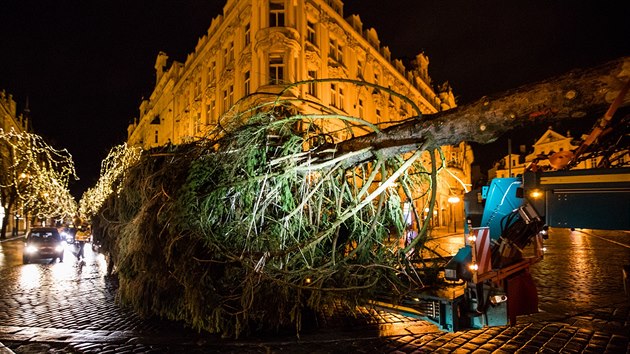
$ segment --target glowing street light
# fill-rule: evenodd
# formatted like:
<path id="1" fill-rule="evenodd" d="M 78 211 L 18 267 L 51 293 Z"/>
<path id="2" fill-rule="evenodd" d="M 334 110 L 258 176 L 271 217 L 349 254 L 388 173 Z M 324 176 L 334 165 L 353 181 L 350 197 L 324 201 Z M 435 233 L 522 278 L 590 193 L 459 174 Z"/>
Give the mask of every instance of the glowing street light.
<path id="1" fill-rule="evenodd" d="M 453 205 L 458 203 L 460 202 L 460 198 L 456 196 L 450 196 L 447 200 L 449 204 L 450 212 L 454 229 L 454 233 L 456 233 L 457 232 L 455 218 L 453 211 Z"/>

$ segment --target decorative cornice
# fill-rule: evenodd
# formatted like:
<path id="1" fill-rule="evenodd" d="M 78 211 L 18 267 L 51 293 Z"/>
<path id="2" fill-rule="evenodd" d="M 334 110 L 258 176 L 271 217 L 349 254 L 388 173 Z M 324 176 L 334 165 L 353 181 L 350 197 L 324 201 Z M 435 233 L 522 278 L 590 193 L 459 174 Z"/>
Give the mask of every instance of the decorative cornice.
<path id="1" fill-rule="evenodd" d="M 305 57 L 306 63 L 315 66 L 319 67 L 319 66 L 321 62 L 321 57 L 319 52 L 314 50 L 308 50 L 308 48 L 305 52 Z"/>
<path id="2" fill-rule="evenodd" d="M 249 3 L 246 7 L 245 6 L 239 15 L 240 24 L 241 23 L 245 23 L 252 19 L 251 18 L 252 8 L 250 4 Z"/>
<path id="3" fill-rule="evenodd" d="M 329 59 L 328 68 L 328 73 L 330 77 L 335 78 L 348 78 L 348 72 L 346 68 L 336 62 Z"/>
<path id="4" fill-rule="evenodd" d="M 232 39 L 234 35 L 234 31 L 235 31 L 233 26 L 228 26 L 222 34 L 220 38 L 220 42 L 223 43 L 225 43 Z"/>
<path id="5" fill-rule="evenodd" d="M 306 6 L 306 12 L 307 16 L 309 16 L 314 17 L 316 21 L 320 21 L 321 19 L 321 14 L 319 9 L 315 7 L 312 3 L 307 3 Z"/>
<path id="6" fill-rule="evenodd" d="M 244 50 L 240 55 L 238 62 L 238 66 L 242 68 L 242 67 L 251 66 L 252 57 L 252 53 L 251 50 Z"/>
<path id="7" fill-rule="evenodd" d="M 219 87 L 221 87 L 225 86 L 228 82 L 232 82 L 234 78 L 234 70 L 233 62 L 230 63 L 233 64 L 229 66 L 224 70 L 218 83 Z"/>
<path id="8" fill-rule="evenodd" d="M 325 23 L 325 25 L 328 28 L 330 33 L 332 34 L 338 39 L 346 43 L 348 42 L 348 37 L 349 37 L 343 29 L 339 24 L 333 21 Z"/>
<path id="9" fill-rule="evenodd" d="M 208 86 L 205 91 L 204 93 L 207 100 L 214 100 L 216 97 L 216 91 L 215 93 L 216 86 L 213 84 L 212 86 Z"/>
<path id="10" fill-rule="evenodd" d="M 256 40 L 255 51 L 265 51 L 274 50 L 285 51 L 288 47 L 293 51 L 301 51 L 301 46 L 299 42 L 300 35 L 297 30 L 287 27 L 270 27 L 259 30 L 256 34 Z"/>

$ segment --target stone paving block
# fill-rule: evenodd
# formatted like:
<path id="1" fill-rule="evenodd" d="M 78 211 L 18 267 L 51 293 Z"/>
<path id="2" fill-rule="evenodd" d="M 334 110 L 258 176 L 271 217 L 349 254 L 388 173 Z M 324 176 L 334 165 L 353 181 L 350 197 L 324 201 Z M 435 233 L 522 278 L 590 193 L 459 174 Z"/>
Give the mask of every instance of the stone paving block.
<path id="1" fill-rule="evenodd" d="M 582 352 L 582 354 L 600 354 L 604 352 L 604 349 L 594 346 L 590 346 L 589 344 Z"/>
<path id="2" fill-rule="evenodd" d="M 538 347 L 533 346 L 529 345 L 525 345 L 525 346 L 519 348 L 515 353 L 522 354 L 534 353 L 538 353 L 539 349 Z"/>
<path id="3" fill-rule="evenodd" d="M 472 352 L 476 351 L 478 349 L 478 345 L 473 344 L 469 342 L 469 343 L 464 344 L 461 348 Z"/>
<path id="4" fill-rule="evenodd" d="M 478 350 L 484 350 L 486 351 L 493 352 L 499 347 L 498 345 L 487 343 L 489 344 L 485 344 L 479 347 Z"/>
<path id="5" fill-rule="evenodd" d="M 544 345 L 544 349 L 545 348 L 558 351 L 563 348 L 566 342 L 564 340 L 560 339 L 553 338 Z"/>
<path id="6" fill-rule="evenodd" d="M 473 344 L 478 345 L 482 345 L 486 343 L 492 339 L 492 336 L 488 334 L 482 334 L 477 336 L 476 336 L 470 340 L 470 343 Z"/>
<path id="7" fill-rule="evenodd" d="M 563 348 L 563 352 L 566 351 L 573 353 L 576 353 L 581 351 L 586 347 L 587 343 L 578 343 L 574 341 L 569 341 L 571 342 L 566 343 L 564 347 Z"/>

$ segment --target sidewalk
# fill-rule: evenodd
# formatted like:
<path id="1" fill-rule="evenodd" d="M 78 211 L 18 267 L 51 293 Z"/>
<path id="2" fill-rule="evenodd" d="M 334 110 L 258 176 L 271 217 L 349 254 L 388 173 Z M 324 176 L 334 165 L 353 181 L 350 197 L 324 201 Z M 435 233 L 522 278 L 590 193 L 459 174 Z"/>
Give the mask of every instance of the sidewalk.
<path id="1" fill-rule="evenodd" d="M 6 232 L 5 237 L 6 238 L 0 238 L 0 242 L 3 242 L 12 240 L 24 237 L 27 234 L 23 231 L 18 232 L 18 236 L 13 236 L 12 232 L 8 231 L 10 232 Z"/>

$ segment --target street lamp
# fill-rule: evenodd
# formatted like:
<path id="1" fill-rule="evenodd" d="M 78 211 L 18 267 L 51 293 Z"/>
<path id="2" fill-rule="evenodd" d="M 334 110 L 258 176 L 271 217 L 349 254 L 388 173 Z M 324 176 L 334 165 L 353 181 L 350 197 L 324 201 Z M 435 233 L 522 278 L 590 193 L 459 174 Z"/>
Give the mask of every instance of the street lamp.
<path id="1" fill-rule="evenodd" d="M 451 215 L 452 221 L 454 228 L 454 233 L 456 233 L 456 225 L 455 216 L 453 212 L 453 205 L 458 203 L 460 202 L 460 198 L 456 196 L 450 196 L 447 201 L 448 201 L 450 209 L 450 213 Z"/>

